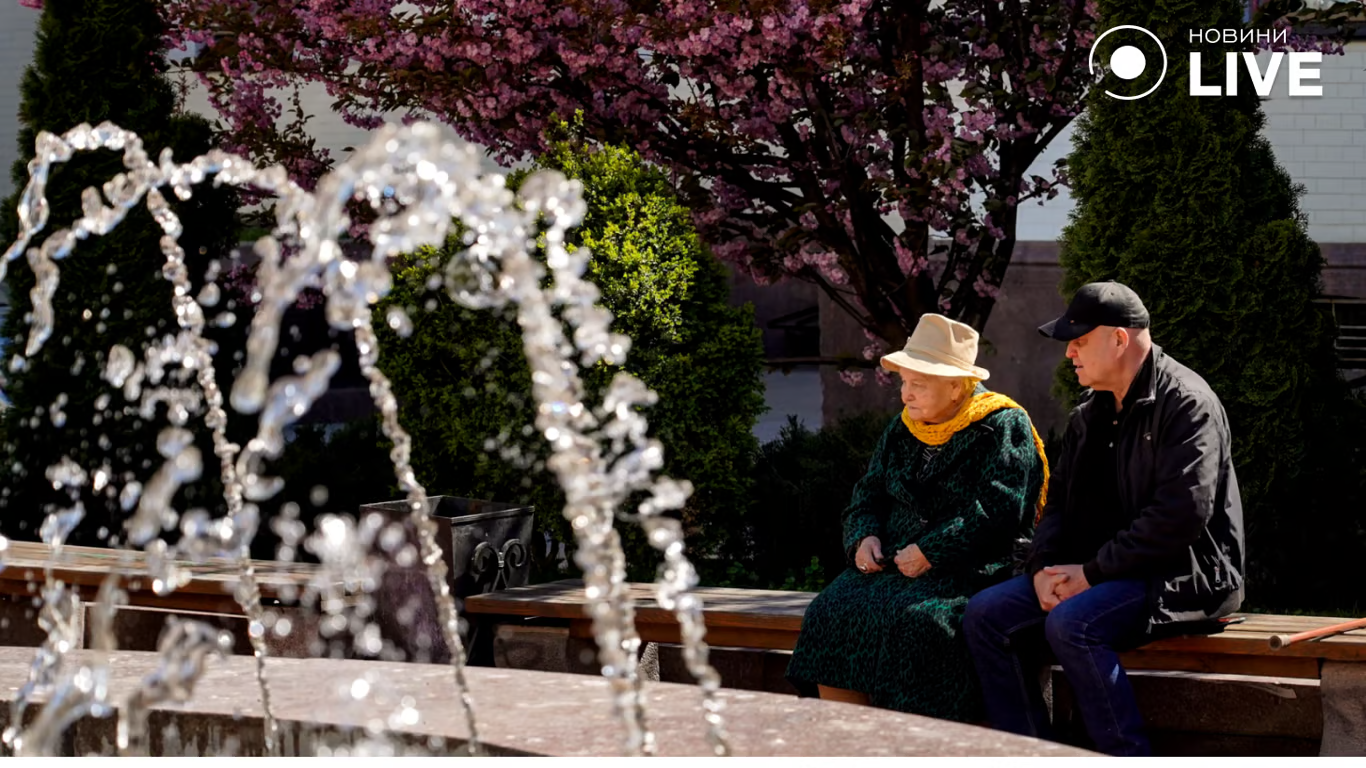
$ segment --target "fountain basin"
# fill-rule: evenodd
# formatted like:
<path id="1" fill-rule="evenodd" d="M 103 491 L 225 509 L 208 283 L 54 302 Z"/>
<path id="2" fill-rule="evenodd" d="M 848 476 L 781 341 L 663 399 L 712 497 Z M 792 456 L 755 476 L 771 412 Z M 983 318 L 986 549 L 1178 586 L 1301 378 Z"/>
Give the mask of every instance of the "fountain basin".
<path id="1" fill-rule="evenodd" d="M 317 745 L 346 743 L 370 724 L 382 723 L 393 740 L 413 751 L 437 742 L 440 754 L 457 752 L 469 737 L 448 667 L 391 662 L 315 659 L 269 659 L 267 669 L 274 714 L 280 720 L 285 754 L 312 754 Z M 867 707 L 767 693 L 722 689 L 727 729 L 735 755 L 754 756 L 1080 756 L 1092 754 L 1067 746 L 967 725 Z M 602 677 L 508 669 L 466 668 L 482 742 L 493 755 L 614 756 L 621 755 L 621 725 L 611 710 L 608 680 Z M 189 703 L 156 706 L 150 721 L 152 754 L 212 754 L 227 751 L 240 755 L 262 755 L 262 716 L 251 656 L 210 659 Z M 657 735 L 658 755 L 682 756 L 709 755 L 697 687 L 679 684 L 645 683 L 647 721 Z M 158 664 L 156 653 L 116 652 L 110 655 L 110 699 L 122 703 Z M 115 720 L 86 718 L 67 731 L 67 755 L 114 754 Z M 0 649 L 0 699 L 10 703 L 25 680 L 34 649 L 4 647 Z M 418 714 L 408 722 L 389 722 L 406 697 Z M 73 651 L 65 663 L 73 666 L 94 659 L 92 651 Z M 8 706 L 0 708 L 0 718 L 8 718 Z"/>

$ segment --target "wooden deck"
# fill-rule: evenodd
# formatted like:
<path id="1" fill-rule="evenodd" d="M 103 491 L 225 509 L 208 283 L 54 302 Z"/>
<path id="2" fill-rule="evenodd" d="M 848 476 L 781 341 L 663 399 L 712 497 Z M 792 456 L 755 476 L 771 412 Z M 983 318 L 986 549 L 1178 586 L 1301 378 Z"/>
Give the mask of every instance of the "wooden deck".
<path id="1" fill-rule="evenodd" d="M 1127 669 L 1170 670 L 1318 679 L 1321 661 L 1366 662 L 1366 631 L 1360 630 L 1323 639 L 1299 643 L 1275 652 L 1268 645 L 1272 635 L 1293 633 L 1341 623 L 1341 618 L 1252 614 L 1241 614 L 1244 623 L 1229 624 L 1222 633 L 1161 639 L 1121 656 Z M 804 613 L 815 593 L 742 589 L 700 588 L 695 591 L 703 599 L 708 643 L 713 646 L 789 650 L 795 646 Z M 586 600 L 580 580 L 566 580 L 474 596 L 465 600 L 465 612 L 476 615 L 557 619 L 567 622 L 572 636 L 592 638 L 591 621 L 585 614 Z M 657 606 L 650 584 L 631 584 L 629 590 L 636 607 L 636 628 L 644 642 L 680 643 L 678 625 L 672 613 Z"/>

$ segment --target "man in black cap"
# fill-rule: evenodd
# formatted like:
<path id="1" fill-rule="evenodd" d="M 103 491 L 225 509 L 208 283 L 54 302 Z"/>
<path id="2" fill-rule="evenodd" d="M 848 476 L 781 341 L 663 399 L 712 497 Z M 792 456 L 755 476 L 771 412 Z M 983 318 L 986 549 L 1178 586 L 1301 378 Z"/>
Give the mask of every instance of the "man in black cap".
<path id="1" fill-rule="evenodd" d="M 1061 317 L 1039 328 L 1041 334 L 1067 343 L 1066 354 L 1086 392 L 1072 413 L 1023 575 L 978 593 L 968 604 L 963 624 L 993 728 L 1048 739 L 1051 730 L 1037 677 L 1044 662 L 1040 634 L 1071 683 L 1083 721 L 1098 750 L 1114 755 L 1150 755 L 1142 717 L 1116 652 L 1143 644 L 1158 632 L 1186 631 L 1236 611 L 1242 602 L 1244 555 L 1242 512 L 1232 461 L 1228 421 L 1219 399 L 1201 377 L 1163 353 L 1149 338 L 1149 314 L 1136 293 L 1116 282 L 1083 285 Z"/>

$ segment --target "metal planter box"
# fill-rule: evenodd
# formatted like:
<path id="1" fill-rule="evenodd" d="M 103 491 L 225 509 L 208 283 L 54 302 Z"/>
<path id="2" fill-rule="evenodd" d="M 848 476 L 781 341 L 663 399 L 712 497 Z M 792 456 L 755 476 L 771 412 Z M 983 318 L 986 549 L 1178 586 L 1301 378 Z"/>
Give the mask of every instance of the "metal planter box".
<path id="1" fill-rule="evenodd" d="M 429 496 L 431 518 L 438 528 L 437 537 L 447 569 L 447 581 L 462 617 L 460 623 L 462 641 L 474 664 L 489 654 L 488 638 L 480 637 L 463 617 L 463 598 L 504 588 L 528 584 L 535 507 L 450 496 Z M 434 597 L 427 583 L 427 576 L 419 561 L 405 567 L 391 561 L 376 601 L 376 619 L 383 637 L 408 660 L 443 663 L 451 657 L 439 630 Z M 361 519 L 374 512 L 403 525 L 406 542 L 417 548 L 418 540 L 406 499 L 360 506 Z"/>

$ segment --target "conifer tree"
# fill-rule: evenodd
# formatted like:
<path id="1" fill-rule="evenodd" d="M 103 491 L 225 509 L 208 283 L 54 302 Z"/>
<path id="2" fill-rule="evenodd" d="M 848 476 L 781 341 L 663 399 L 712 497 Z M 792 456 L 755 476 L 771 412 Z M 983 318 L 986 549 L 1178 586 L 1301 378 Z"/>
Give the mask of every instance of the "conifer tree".
<path id="1" fill-rule="evenodd" d="M 151 340 L 178 330 L 171 308 L 171 284 L 162 276 L 161 232 L 144 205 L 138 205 L 113 232 L 83 241 L 60 263 L 60 284 L 54 298 L 54 332 L 41 351 L 14 367 L 27 342 L 34 275 L 22 258 L 10 264 L 5 283 L 11 305 L 4 324 L 6 390 L 12 404 L 4 418 L 6 440 L 0 454 L 0 531 L 19 538 L 34 539 L 47 512 L 73 505 L 71 496 L 54 491 L 46 470 L 66 456 L 92 474 L 80 496 L 87 515 L 68 542 L 93 545 L 120 531 L 123 517 L 116 494 L 132 478 L 145 483 L 162 460 L 155 447 L 156 434 L 166 425 L 164 405 L 150 421 L 100 378 L 110 347 L 120 343 L 139 355 Z M 169 146 L 180 163 L 211 148 L 211 126 L 200 117 L 178 113 L 174 89 L 167 77 L 162 28 L 155 4 L 147 0 L 49 0 L 42 9 L 33 61 L 21 78 L 20 157 L 13 168 L 14 192 L 0 211 L 0 239 L 8 246 L 19 232 L 16 205 L 29 180 L 27 168 L 38 132 L 63 133 L 85 122 L 93 126 L 107 120 L 139 134 L 151 158 Z M 200 183 L 189 202 L 172 202 L 186 230 L 180 240 L 197 290 L 209 260 L 224 255 L 233 242 L 235 195 Z M 103 151 L 79 154 L 52 171 L 46 190 L 50 211 L 48 225 L 33 244 L 82 217 L 81 192 L 91 186 L 98 187 L 124 170 L 121 153 Z M 106 465 L 109 481 L 95 492 L 94 471 Z M 206 475 L 214 475 L 213 454 L 206 452 Z"/>

